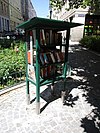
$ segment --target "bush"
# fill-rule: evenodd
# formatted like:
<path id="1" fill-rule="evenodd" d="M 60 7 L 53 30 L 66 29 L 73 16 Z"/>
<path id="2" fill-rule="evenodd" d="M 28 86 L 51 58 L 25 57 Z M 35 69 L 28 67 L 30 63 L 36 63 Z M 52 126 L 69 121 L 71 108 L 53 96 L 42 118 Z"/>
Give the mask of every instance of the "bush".
<path id="1" fill-rule="evenodd" d="M 95 51 L 100 52 L 100 36 L 86 36 L 80 40 L 80 45 Z"/>
<path id="2" fill-rule="evenodd" d="M 10 48 L 11 47 L 11 43 L 14 41 L 10 39 L 7 39 L 3 38 L 5 39 L 0 39 L 0 48 L 2 49 L 6 48 Z"/>
<path id="3" fill-rule="evenodd" d="M 21 71 L 25 71 L 25 53 L 24 44 L 22 43 L 19 44 L 21 45 L 17 45 L 19 50 L 18 52 L 17 52 L 11 48 L 9 49 L 0 50 L 0 78 L 5 77 L 5 82 L 7 77 L 7 76 L 13 73 L 15 73 Z M 11 82 L 12 84 L 12 81 L 9 81 L 9 83 Z M 10 78 L 14 78 L 13 76 Z M 1 80 L 2 82 L 2 79 Z"/>

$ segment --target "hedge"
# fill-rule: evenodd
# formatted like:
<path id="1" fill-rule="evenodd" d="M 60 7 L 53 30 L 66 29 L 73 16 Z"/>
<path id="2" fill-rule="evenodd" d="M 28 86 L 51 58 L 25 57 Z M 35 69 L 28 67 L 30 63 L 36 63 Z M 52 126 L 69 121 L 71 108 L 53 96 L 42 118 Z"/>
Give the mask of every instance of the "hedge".
<path id="1" fill-rule="evenodd" d="M 85 36 L 85 37 L 81 39 L 79 43 L 80 43 L 80 45 L 95 51 L 98 52 L 100 52 L 100 36 Z"/>
<path id="2" fill-rule="evenodd" d="M 25 71 L 25 53 L 24 44 L 22 43 L 16 43 L 18 44 L 14 45 L 18 47 L 18 51 L 14 50 L 16 49 L 9 48 L 2 50 L 0 50 L 0 76 L 1 78 L 5 77 L 7 77 L 7 75 L 9 75 L 13 73 L 15 73 L 19 71 Z M 0 81 L 1 80 L 3 79 L 0 79 Z"/>

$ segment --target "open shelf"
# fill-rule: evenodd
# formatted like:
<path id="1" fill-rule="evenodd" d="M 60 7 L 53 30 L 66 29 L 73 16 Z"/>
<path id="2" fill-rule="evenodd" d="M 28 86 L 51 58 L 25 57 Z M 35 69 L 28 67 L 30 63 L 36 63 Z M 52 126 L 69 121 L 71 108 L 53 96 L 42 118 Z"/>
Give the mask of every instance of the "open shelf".
<path id="1" fill-rule="evenodd" d="M 30 93 L 29 88 L 30 90 L 29 82 L 30 82 L 36 86 L 36 110 L 38 115 L 40 112 L 40 88 L 42 85 L 51 84 L 52 84 L 53 86 L 54 82 L 61 80 L 65 80 L 66 78 L 67 73 L 68 69 L 67 67 L 68 55 L 69 40 L 70 34 L 70 28 L 71 28 L 82 25 L 78 23 L 71 23 L 63 21 L 58 20 L 54 20 L 43 18 L 35 17 L 23 23 L 18 26 L 17 27 L 25 30 L 26 38 L 25 49 L 26 47 L 26 78 L 27 98 L 27 103 L 30 104 Z M 66 31 L 66 44 L 62 44 L 62 31 Z"/>

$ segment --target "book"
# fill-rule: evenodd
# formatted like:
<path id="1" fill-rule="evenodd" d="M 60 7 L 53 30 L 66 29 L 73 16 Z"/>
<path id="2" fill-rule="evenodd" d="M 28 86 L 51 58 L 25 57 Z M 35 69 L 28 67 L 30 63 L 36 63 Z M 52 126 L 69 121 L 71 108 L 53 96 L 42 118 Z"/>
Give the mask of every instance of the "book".
<path id="1" fill-rule="evenodd" d="M 45 64 L 48 64 L 49 63 L 46 53 L 43 53 L 44 59 Z"/>
<path id="2" fill-rule="evenodd" d="M 53 63 L 52 59 L 50 55 L 50 52 L 46 53 L 48 60 L 49 63 Z"/>
<path id="3" fill-rule="evenodd" d="M 46 78 L 48 76 L 47 71 L 47 67 L 43 67 L 45 68 L 41 68 L 40 72 L 40 76 L 43 78 Z"/>
<path id="4" fill-rule="evenodd" d="M 46 45 L 46 42 L 44 30 L 42 30 L 44 29 L 40 30 L 40 39 L 41 45 Z"/>
<path id="5" fill-rule="evenodd" d="M 43 56 L 43 53 L 40 53 L 40 61 L 43 66 L 45 63 Z"/>
<path id="6" fill-rule="evenodd" d="M 58 44 L 62 44 L 62 34 L 60 33 L 55 33 L 55 44 L 58 45 Z"/>
<path id="7" fill-rule="evenodd" d="M 27 58 L 28 64 L 31 64 L 31 55 L 29 50 L 27 53 Z"/>
<path id="8" fill-rule="evenodd" d="M 53 63 L 55 63 L 56 62 L 54 56 L 52 52 L 50 52 L 50 55 Z"/>
<path id="9" fill-rule="evenodd" d="M 51 66 L 50 64 L 47 68 L 47 74 L 49 78 L 51 75 Z"/>
<path id="10" fill-rule="evenodd" d="M 46 44 L 49 45 L 50 39 L 50 32 L 46 31 L 45 34 L 46 38 L 45 36 L 46 40 Z"/>
<path id="11" fill-rule="evenodd" d="M 34 81 L 36 82 L 36 79 L 35 70 L 34 66 L 28 64 L 28 77 Z"/>
<path id="12" fill-rule="evenodd" d="M 61 61 L 59 55 L 58 51 L 57 53 L 56 51 L 55 53 L 57 57 L 57 61 L 60 62 Z"/>
<path id="13" fill-rule="evenodd" d="M 58 63 L 58 60 L 57 55 L 55 50 L 53 53 L 56 63 L 57 61 Z"/>
<path id="14" fill-rule="evenodd" d="M 50 76 L 55 76 L 56 72 L 56 66 L 51 65 L 53 66 L 51 66 L 51 71 Z"/>
<path id="15" fill-rule="evenodd" d="M 43 68 L 42 67 L 40 71 L 40 75 L 43 79 L 44 74 L 43 76 Z"/>
<path id="16" fill-rule="evenodd" d="M 60 60 L 60 61 L 64 61 L 64 53 L 62 52 L 57 53 L 59 54 Z"/>

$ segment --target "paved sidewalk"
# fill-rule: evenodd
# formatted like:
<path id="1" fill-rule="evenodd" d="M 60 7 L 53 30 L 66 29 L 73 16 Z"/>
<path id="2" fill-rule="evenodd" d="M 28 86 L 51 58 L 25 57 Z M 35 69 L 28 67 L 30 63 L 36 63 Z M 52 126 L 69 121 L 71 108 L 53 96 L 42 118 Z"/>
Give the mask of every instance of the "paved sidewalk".
<path id="1" fill-rule="evenodd" d="M 71 65 L 72 69 L 72 75 L 66 82 L 66 90 L 68 90 L 68 92 L 65 99 L 65 104 L 63 105 L 60 97 L 60 93 L 63 87 L 63 81 L 61 81 L 55 84 L 55 95 L 52 95 L 51 91 L 50 86 L 45 86 L 41 87 L 41 113 L 40 115 L 36 115 L 35 106 L 35 87 L 31 85 L 31 98 L 32 102 L 30 105 L 26 105 L 26 87 L 24 86 L 18 89 L 11 91 L 0 96 L 0 133 L 99 133 L 100 131 L 100 68 L 100 57 L 84 49 L 82 49 L 76 45 L 71 45 L 70 49 L 69 60 L 69 64 Z"/>

